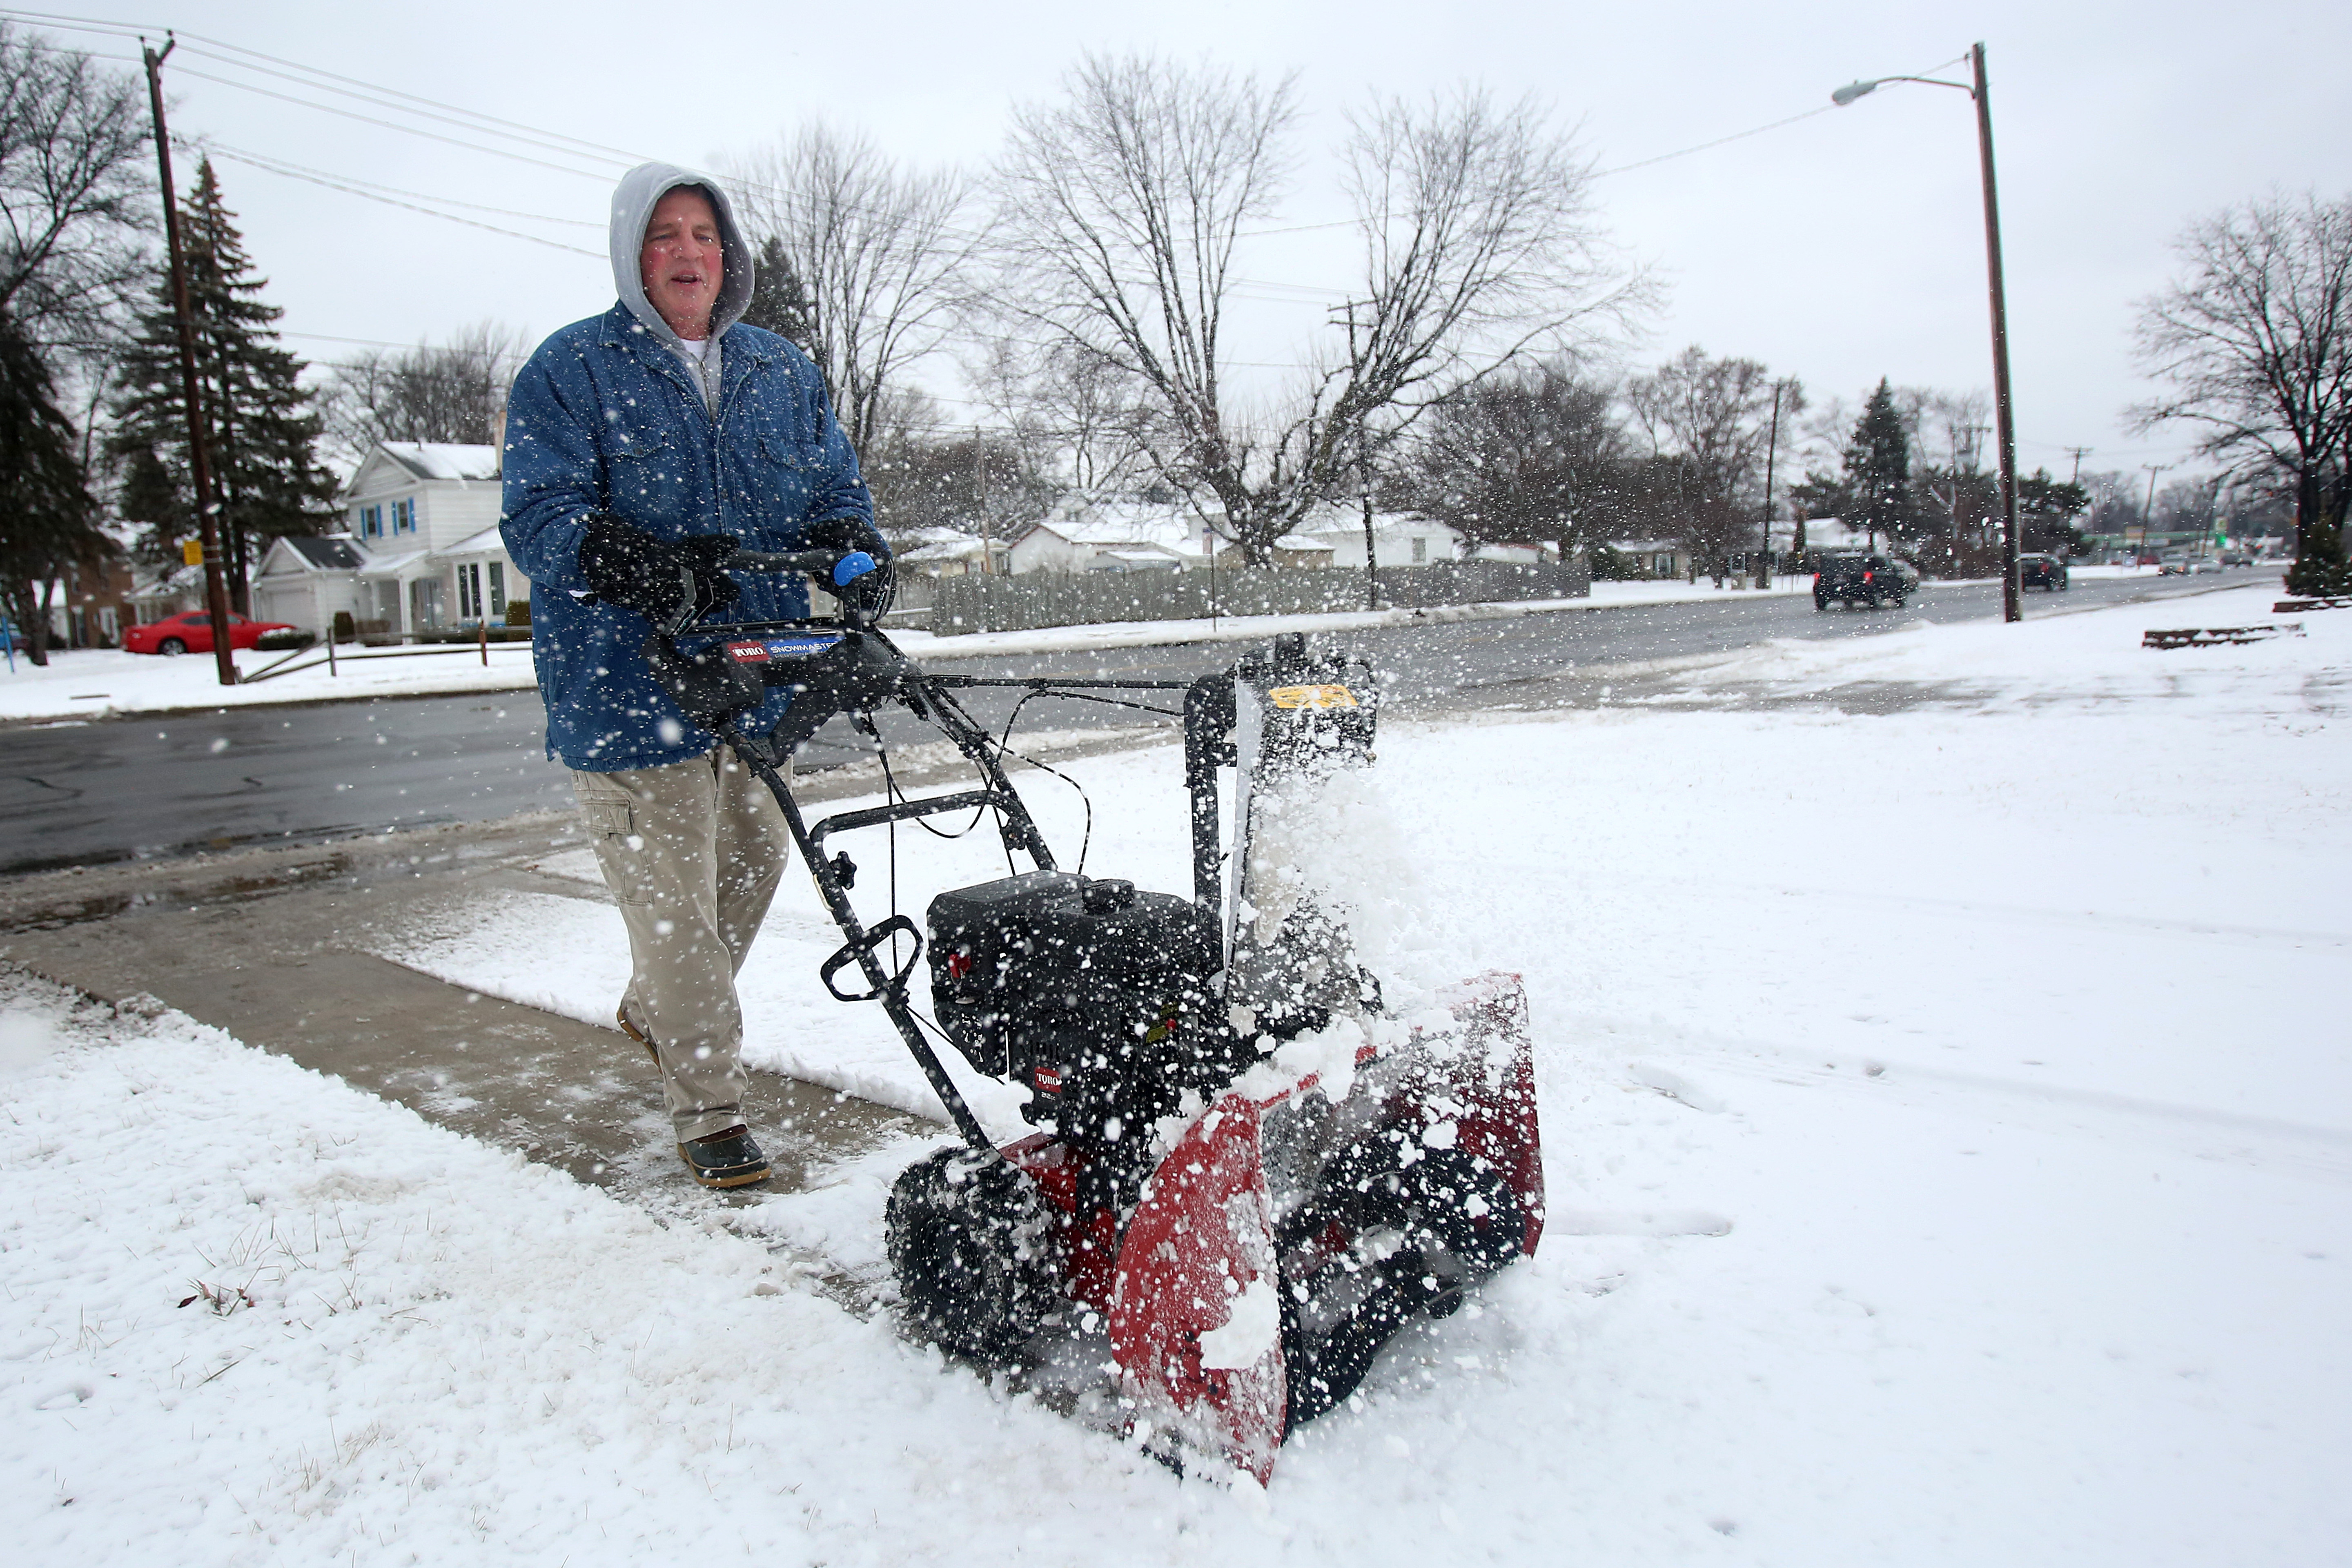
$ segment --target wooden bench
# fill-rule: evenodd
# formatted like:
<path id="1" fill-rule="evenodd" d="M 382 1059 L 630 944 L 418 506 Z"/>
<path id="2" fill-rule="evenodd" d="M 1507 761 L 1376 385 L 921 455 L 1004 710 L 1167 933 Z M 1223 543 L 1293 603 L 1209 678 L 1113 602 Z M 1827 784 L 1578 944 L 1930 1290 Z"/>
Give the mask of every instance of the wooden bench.
<path id="1" fill-rule="evenodd" d="M 2291 598 L 2280 600 L 2274 605 L 2273 613 L 2280 614 L 2298 613 L 2308 610 L 2324 610 L 2352 607 L 2352 596 L 2333 596 L 2335 597 Z"/>
<path id="2" fill-rule="evenodd" d="M 2304 637 L 2304 629 L 2298 622 L 2234 627 L 2189 628 L 2164 630 L 2148 630 L 2144 633 L 2143 647 L 2148 648 L 2170 648 L 2248 644 L 2283 637 Z"/>

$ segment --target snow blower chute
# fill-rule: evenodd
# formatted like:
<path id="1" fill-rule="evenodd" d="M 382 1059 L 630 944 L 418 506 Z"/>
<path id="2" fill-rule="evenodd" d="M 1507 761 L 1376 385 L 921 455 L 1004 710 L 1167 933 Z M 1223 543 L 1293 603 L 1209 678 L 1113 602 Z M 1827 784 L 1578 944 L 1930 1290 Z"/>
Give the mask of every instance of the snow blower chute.
<path id="1" fill-rule="evenodd" d="M 909 1326 L 952 1353 L 989 1366 L 1018 1363 L 1061 1336 L 1108 1331 L 1125 1425 L 1164 1456 L 1217 1458 L 1265 1480 L 1286 1433 L 1349 1397 L 1386 1341 L 1418 1315 L 1448 1315 L 1479 1282 L 1538 1243 L 1543 1190 L 1525 999 L 1517 976 L 1495 972 L 1461 983 L 1409 1017 L 1395 1016 L 1297 842 L 1336 780 L 1371 763 L 1378 692 L 1368 664 L 1285 636 L 1192 682 L 950 677 L 919 669 L 860 611 L 838 619 L 712 626 L 685 620 L 647 640 L 646 658 L 688 713 L 719 736 L 770 787 L 845 942 L 819 972 L 836 998 L 881 1003 L 963 1138 L 904 1172 L 887 1206 L 887 1250 Z M 1194 886 L 1189 898 L 1061 869 L 1003 766 L 1003 747 L 957 700 L 974 687 L 1066 694 L 1181 690 Z M 978 786 L 805 821 L 779 764 L 837 714 L 879 742 L 872 714 L 900 704 L 950 740 L 978 774 Z M 935 897 L 921 931 L 903 914 L 866 927 L 848 899 L 855 865 L 826 847 L 835 835 L 942 813 L 991 811 L 1007 851 L 1034 868 Z M 1032 1135 L 998 1148 L 943 1070 L 908 993 L 925 956 L 937 1029 L 979 1073 L 1026 1088 Z M 821 552 L 734 557 L 727 569 L 856 574 L 866 556 Z M 795 696 L 772 732 L 747 734 L 735 721 L 787 684 Z M 1219 780 L 1228 767 L 1236 784 L 1228 851 Z"/>

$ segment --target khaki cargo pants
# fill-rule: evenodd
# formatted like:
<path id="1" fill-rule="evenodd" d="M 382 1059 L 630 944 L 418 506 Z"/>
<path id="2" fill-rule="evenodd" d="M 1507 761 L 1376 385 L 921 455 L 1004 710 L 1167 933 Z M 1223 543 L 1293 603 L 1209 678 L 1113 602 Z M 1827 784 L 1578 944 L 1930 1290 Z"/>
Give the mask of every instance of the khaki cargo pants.
<path id="1" fill-rule="evenodd" d="M 704 1138 L 747 1121 L 743 1107 L 747 1079 L 741 1061 L 742 1018 L 734 982 L 780 880 L 791 843 L 782 813 L 769 789 L 723 747 L 700 759 L 644 770 L 572 773 L 573 788 L 604 877 L 625 921 L 634 970 L 620 1005 L 622 1016 L 656 1046 L 667 1108 L 679 1141 Z"/>

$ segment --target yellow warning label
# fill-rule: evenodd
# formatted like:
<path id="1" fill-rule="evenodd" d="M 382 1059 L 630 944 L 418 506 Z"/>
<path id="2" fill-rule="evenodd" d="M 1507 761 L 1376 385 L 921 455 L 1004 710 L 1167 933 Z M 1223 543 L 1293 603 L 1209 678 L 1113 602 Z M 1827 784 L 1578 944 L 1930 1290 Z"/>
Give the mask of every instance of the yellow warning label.
<path id="1" fill-rule="evenodd" d="M 1358 705 L 1350 689 L 1342 685 L 1304 685 L 1272 689 L 1268 695 L 1275 707 L 1282 710 L 1352 708 Z"/>
<path id="2" fill-rule="evenodd" d="M 192 539 L 183 542 L 182 552 L 184 563 L 188 565 L 201 565 L 205 563 L 204 547 L 201 539 Z"/>

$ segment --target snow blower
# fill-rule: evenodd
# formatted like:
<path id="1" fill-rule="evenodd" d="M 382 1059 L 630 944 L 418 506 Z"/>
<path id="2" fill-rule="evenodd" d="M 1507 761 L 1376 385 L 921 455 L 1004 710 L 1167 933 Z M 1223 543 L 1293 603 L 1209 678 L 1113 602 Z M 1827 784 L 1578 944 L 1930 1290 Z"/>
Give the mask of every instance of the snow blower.
<path id="1" fill-rule="evenodd" d="M 1538 1246 L 1544 1200 L 1526 1004 L 1517 976 L 1490 972 L 1397 1016 L 1297 842 L 1335 781 L 1372 763 L 1378 689 L 1368 663 L 1285 636 L 1194 681 L 976 678 L 928 673 L 905 657 L 864 609 L 836 618 L 704 626 L 688 612 L 647 640 L 645 656 L 688 715 L 714 732 L 769 785 L 844 942 L 818 972 L 836 999 L 881 1004 L 963 1139 L 903 1173 L 888 1201 L 886 1240 L 907 1323 L 941 1349 L 986 1367 L 1021 1364 L 1081 1332 L 1108 1332 L 1122 1426 L 1171 1462 L 1221 1460 L 1265 1481 L 1286 1435 L 1349 1396 L 1386 1342 L 1416 1317 L 1448 1315 L 1479 1282 Z M 1062 869 L 1004 770 L 1005 746 L 968 713 L 956 694 L 979 687 L 1070 696 L 1181 691 L 1193 881 L 1190 898 Z M 973 787 L 806 820 L 779 768 L 794 749 L 839 715 L 880 746 L 874 713 L 900 705 L 950 740 L 978 775 Z M 856 864 L 830 844 L 845 833 L 953 812 L 992 816 L 1014 875 L 937 895 L 920 931 L 903 913 L 865 926 L 850 903 Z M 925 956 L 936 1031 L 980 1074 L 1025 1088 L 1033 1134 L 998 1148 L 944 1071 L 910 992 Z M 842 584 L 875 564 L 860 552 L 736 555 L 728 571 L 796 571 Z M 793 692 L 782 720 L 762 735 L 738 726 L 778 686 Z M 1228 849 L 1219 785 L 1227 768 L 1236 783 Z"/>

